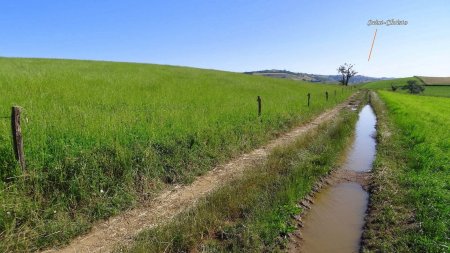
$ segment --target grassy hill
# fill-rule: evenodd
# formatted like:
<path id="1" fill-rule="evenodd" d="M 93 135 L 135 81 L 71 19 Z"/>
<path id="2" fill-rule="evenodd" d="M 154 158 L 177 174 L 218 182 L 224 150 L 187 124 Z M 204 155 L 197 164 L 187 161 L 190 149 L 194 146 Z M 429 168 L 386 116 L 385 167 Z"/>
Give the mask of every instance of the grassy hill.
<path id="1" fill-rule="evenodd" d="M 421 83 L 420 80 L 415 77 L 409 77 L 407 78 L 401 78 L 390 80 L 384 80 L 372 82 L 365 84 L 362 86 L 363 88 L 374 89 L 382 89 L 391 90 L 391 85 L 398 86 L 402 86 L 406 85 L 408 80 L 415 80 L 420 83 Z"/>
<path id="2" fill-rule="evenodd" d="M 367 83 L 362 86 L 364 88 L 379 90 L 391 90 L 391 84 L 398 87 L 406 85 L 408 80 L 414 80 L 423 85 L 423 81 L 417 77 L 409 77 L 407 78 L 401 78 L 390 80 L 385 80 Z M 450 97 L 450 86 L 426 86 L 424 92 L 420 95 L 431 96 L 437 96 Z M 400 93 L 407 93 L 407 91 L 400 88 L 395 92 Z"/>
<path id="3" fill-rule="evenodd" d="M 419 76 L 421 77 L 417 77 L 424 83 L 427 85 L 437 85 L 450 86 L 450 77 L 429 77 Z"/>
<path id="4" fill-rule="evenodd" d="M 328 83 L 332 83 L 339 84 L 342 79 L 342 75 L 321 75 L 315 74 L 301 73 L 293 72 L 285 70 L 281 70 L 271 69 L 273 70 L 252 71 L 248 72 L 244 72 L 245 74 L 263 76 L 277 78 L 283 78 L 285 79 L 296 80 L 313 82 Z M 350 79 L 349 84 L 357 84 L 375 81 L 382 80 L 391 79 L 393 78 L 377 78 L 360 75 L 356 75 Z"/>
<path id="5" fill-rule="evenodd" d="M 161 189 L 170 184 L 189 182 L 217 164 L 258 146 L 293 126 L 307 120 L 342 101 L 351 94 L 351 90 L 333 85 L 320 85 L 288 80 L 266 78 L 227 72 L 180 67 L 140 64 L 65 60 L 0 58 L 0 88 L 2 95 L 0 102 L 0 239 L 0 251 L 27 251 L 66 242 L 70 238 L 87 230 L 93 221 L 108 217 L 133 205 L 140 200 L 150 198 Z M 27 170 L 22 172 L 14 158 L 12 150 L 9 116 L 12 104 L 23 107 L 23 132 Z M 257 96 L 262 96 L 262 118 L 257 117 Z M 311 107 L 306 106 L 306 93 L 311 93 Z M 325 101 L 325 91 L 330 92 L 330 101 Z"/>

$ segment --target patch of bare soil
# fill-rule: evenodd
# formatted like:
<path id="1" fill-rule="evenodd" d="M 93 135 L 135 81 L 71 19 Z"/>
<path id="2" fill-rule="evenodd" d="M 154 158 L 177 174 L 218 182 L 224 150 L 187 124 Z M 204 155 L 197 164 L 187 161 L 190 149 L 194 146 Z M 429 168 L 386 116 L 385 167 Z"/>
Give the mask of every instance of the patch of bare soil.
<path id="1" fill-rule="evenodd" d="M 181 212 L 195 205 L 199 199 L 235 178 L 241 176 L 245 169 L 264 162 L 273 149 L 293 143 L 299 137 L 321 124 L 334 118 L 343 108 L 353 107 L 355 101 L 351 97 L 349 100 L 321 114 L 311 122 L 307 123 L 295 128 L 276 139 L 271 141 L 267 145 L 242 155 L 226 164 L 218 166 L 212 170 L 196 179 L 192 184 L 183 186 L 175 186 L 170 189 L 164 191 L 155 198 L 133 209 L 94 225 L 90 232 L 75 239 L 68 246 L 58 249 L 49 249 L 44 252 L 110 252 L 117 244 L 126 245 L 132 242 L 134 237 L 142 231 L 151 228 L 168 221 Z"/>

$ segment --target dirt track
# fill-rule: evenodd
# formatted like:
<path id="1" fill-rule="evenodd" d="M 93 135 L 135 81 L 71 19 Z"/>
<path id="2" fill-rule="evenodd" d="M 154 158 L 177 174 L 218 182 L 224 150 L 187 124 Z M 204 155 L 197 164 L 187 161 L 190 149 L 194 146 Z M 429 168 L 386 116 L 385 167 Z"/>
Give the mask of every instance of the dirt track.
<path id="1" fill-rule="evenodd" d="M 261 163 L 266 159 L 273 149 L 282 146 L 292 143 L 300 136 L 317 127 L 319 124 L 330 120 L 337 115 L 340 110 L 348 106 L 353 102 L 347 101 L 321 114 L 312 121 L 299 126 L 286 133 L 262 147 L 239 157 L 226 164 L 218 166 L 204 175 L 197 178 L 192 184 L 184 186 L 176 186 L 168 190 L 164 191 L 154 199 L 135 208 L 102 222 L 95 224 L 89 233 L 74 239 L 69 245 L 59 249 L 51 249 L 44 252 L 108 252 L 112 250 L 117 243 L 125 244 L 130 243 L 137 234 L 142 231 L 158 225 L 169 220 L 184 210 L 195 205 L 196 202 L 201 198 L 234 178 L 239 177 L 245 170 L 253 165 Z"/>

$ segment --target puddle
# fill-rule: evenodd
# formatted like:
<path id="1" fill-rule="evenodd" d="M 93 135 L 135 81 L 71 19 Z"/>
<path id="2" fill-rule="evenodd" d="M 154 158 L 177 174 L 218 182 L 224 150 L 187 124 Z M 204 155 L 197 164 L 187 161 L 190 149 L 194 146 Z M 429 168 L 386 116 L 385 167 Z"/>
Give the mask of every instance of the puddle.
<path id="1" fill-rule="evenodd" d="M 301 242 L 301 252 L 309 253 L 320 252 L 359 252 L 361 235 L 364 224 L 364 219 L 368 203 L 368 194 L 357 181 L 358 175 L 362 175 L 371 170 L 373 161 L 376 153 L 376 141 L 374 138 L 376 131 L 375 127 L 376 123 L 376 118 L 371 106 L 367 105 L 359 112 L 359 117 L 356 127 L 355 139 L 347 156 L 346 160 L 339 171 L 334 174 L 334 179 L 338 178 L 340 174 L 345 174 L 350 171 L 354 174 L 348 182 L 343 182 L 330 180 L 332 184 L 323 190 L 314 197 L 314 203 L 309 211 L 304 218 L 304 226 L 301 230 L 303 240 Z"/>
<path id="2" fill-rule="evenodd" d="M 374 137 L 376 132 L 376 118 L 372 108 L 366 104 L 359 114 L 359 118 L 356 125 L 356 132 L 355 139 L 343 168 L 356 171 L 365 172 L 371 170 L 373 161 L 375 157 L 376 149 L 376 141 Z"/>
<path id="3" fill-rule="evenodd" d="M 338 185 L 331 187 L 321 192 L 316 196 L 314 205 L 307 215 L 304 227 L 302 230 L 302 235 L 304 240 L 302 244 L 302 252 L 308 253 L 313 252 L 359 252 L 359 241 L 364 223 L 364 217 L 368 202 L 368 194 L 358 183 L 343 183 Z"/>

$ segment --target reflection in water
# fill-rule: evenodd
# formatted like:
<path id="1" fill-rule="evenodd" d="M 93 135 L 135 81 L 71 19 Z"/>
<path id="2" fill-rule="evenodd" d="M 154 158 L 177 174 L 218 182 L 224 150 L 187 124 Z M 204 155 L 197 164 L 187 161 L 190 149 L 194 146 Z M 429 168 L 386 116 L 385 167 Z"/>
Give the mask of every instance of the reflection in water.
<path id="1" fill-rule="evenodd" d="M 376 117 L 370 105 L 366 105 L 359 114 L 359 119 L 356 125 L 356 137 L 346 162 L 343 168 L 350 170 L 359 171 L 370 171 L 372 167 L 372 163 L 375 157 L 376 147 L 376 142 L 374 138 L 376 131 L 375 127 L 376 123 Z"/>
<path id="2" fill-rule="evenodd" d="M 305 226 L 302 233 L 304 240 L 302 247 L 302 251 L 306 253 L 315 252 L 358 252 L 359 248 L 359 240 L 364 223 L 364 217 L 368 202 L 368 194 L 358 183 L 344 183 L 329 188 L 318 194 L 313 207 L 308 214 L 305 221 Z"/>

